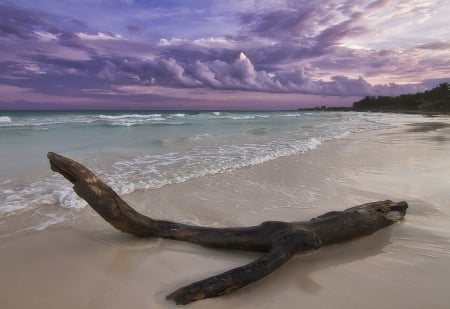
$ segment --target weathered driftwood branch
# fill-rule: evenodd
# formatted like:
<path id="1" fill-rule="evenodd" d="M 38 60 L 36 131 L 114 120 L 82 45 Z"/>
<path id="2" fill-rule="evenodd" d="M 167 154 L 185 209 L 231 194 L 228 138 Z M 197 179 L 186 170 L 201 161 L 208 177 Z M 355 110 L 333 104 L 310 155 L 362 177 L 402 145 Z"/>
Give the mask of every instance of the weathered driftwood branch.
<path id="1" fill-rule="evenodd" d="M 106 184 L 89 170 L 79 163 L 57 154 L 49 152 L 47 156 L 50 162 L 52 170 L 61 174 L 74 185 L 73 189 L 83 199 L 101 216 L 113 226 L 123 232 L 132 234 L 142 237 L 160 237 L 185 241 L 209 247 L 265 252 L 263 256 L 248 264 L 209 278 L 185 286 L 168 295 L 166 299 L 172 299 L 178 304 L 186 304 L 198 300 L 222 295 L 243 287 L 271 273 L 292 257 L 296 253 L 370 234 L 403 218 L 408 207 L 406 202 L 379 201 L 365 204 L 344 210 L 330 212 L 308 221 L 296 222 L 289 222 L 269 221 L 253 227 L 231 228 L 215 228 L 194 226 L 149 218 L 139 213 L 132 208 Z"/>

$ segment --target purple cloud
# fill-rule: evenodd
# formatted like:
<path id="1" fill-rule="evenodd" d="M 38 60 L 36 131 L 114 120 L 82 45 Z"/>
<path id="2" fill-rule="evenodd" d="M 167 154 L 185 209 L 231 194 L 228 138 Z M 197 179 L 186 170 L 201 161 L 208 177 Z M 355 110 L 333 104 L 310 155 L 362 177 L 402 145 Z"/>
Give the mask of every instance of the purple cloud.
<path id="1" fill-rule="evenodd" d="M 259 6 L 244 8 L 240 2 L 230 2 L 225 13 L 219 14 L 225 7 L 213 2 L 206 7 L 197 4 L 192 8 L 176 1 L 169 5 L 162 2 L 152 10 L 137 3 L 122 4 L 115 10 L 100 3 L 92 6 L 90 14 L 85 16 L 65 16 L 43 6 L 40 10 L 27 6 L 26 0 L 20 0 L 24 7 L 0 3 L 0 84 L 48 96 L 90 99 L 111 99 L 115 95 L 124 95 L 123 89 L 143 88 L 186 90 L 186 98 L 193 93 L 231 91 L 256 94 L 263 93 L 323 95 L 340 97 L 374 95 L 393 95 L 419 91 L 433 86 L 432 82 L 450 77 L 449 43 L 438 36 L 434 41 L 427 39 L 405 47 L 389 48 L 367 48 L 357 40 L 374 35 L 375 17 L 390 18 L 380 14 L 397 3 L 391 0 L 361 1 L 281 1 L 276 7 L 264 2 Z M 99 25 L 98 20 L 90 18 L 101 7 L 119 22 Z M 142 93 L 127 93 L 131 101 L 148 99 L 166 101 L 159 96 Z M 418 9 L 403 6 L 402 14 L 431 14 L 426 7 Z M 222 26 L 232 19 L 234 27 Z M 208 23 L 210 29 L 200 32 Z M 220 24 L 224 29 L 211 29 Z M 165 36 L 164 28 L 172 35 Z M 222 35 L 208 37 L 210 33 Z M 375 46 L 379 43 L 367 42 Z"/>
<path id="2" fill-rule="evenodd" d="M 142 27 L 132 24 L 128 24 L 130 25 L 127 25 L 127 30 L 132 33 L 138 33 L 142 31 L 143 30 Z"/>
<path id="3" fill-rule="evenodd" d="M 293 8 L 285 9 L 279 9 L 260 12 L 247 12 L 241 15 L 241 23 L 244 27 L 244 30 L 248 33 L 247 36 L 256 35 L 261 37 L 274 38 L 278 40 L 281 38 L 284 39 L 298 39 L 303 38 L 313 31 L 313 24 L 319 13 L 316 9 L 317 7 L 314 2 L 308 1 L 299 1 L 297 5 L 297 9 Z"/>
<path id="4" fill-rule="evenodd" d="M 0 4 L 0 34 L 3 36 L 9 36 L 27 40 L 35 37 L 34 31 L 41 30 L 50 30 L 50 29 L 46 14 L 37 14 L 34 12 L 30 12 L 10 5 Z"/>
<path id="5" fill-rule="evenodd" d="M 428 43 L 419 45 L 419 46 L 416 47 L 422 49 L 435 50 L 444 50 L 449 51 L 450 49 L 450 41 L 435 41 Z"/>
<path id="6" fill-rule="evenodd" d="M 250 59 L 244 53 L 240 53 L 234 61 L 228 62 L 217 60 L 206 62 L 197 61 L 193 64 L 177 62 L 174 58 L 144 61 L 137 59 L 132 60 L 126 59 L 116 59 L 115 65 L 111 61 L 104 62 L 104 66 L 99 75 L 103 79 L 113 81 L 118 74 L 127 74 L 131 79 L 134 75 L 142 83 L 152 86 L 157 86 L 181 88 L 204 88 L 224 90 L 233 90 L 281 93 L 298 93 L 343 96 L 359 96 L 380 94 L 384 95 L 399 94 L 403 91 L 415 91 L 422 89 L 416 85 L 406 86 L 399 86 L 394 84 L 386 85 L 371 85 L 361 77 L 354 79 L 343 76 L 333 76 L 330 81 L 314 80 L 308 72 L 302 67 L 270 73 L 263 70 L 256 70 Z"/>

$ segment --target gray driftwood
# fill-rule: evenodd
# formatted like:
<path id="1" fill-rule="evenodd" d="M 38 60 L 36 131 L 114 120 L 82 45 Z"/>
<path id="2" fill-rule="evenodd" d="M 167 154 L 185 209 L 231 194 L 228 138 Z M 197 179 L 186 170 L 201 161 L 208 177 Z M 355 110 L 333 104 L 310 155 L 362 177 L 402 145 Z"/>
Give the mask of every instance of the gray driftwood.
<path id="1" fill-rule="evenodd" d="M 350 208 L 343 211 L 333 211 L 307 221 L 293 222 L 268 221 L 252 227 L 220 228 L 193 226 L 174 222 L 152 219 L 137 212 L 91 171 L 79 163 L 50 151 L 47 156 L 50 162 L 52 170 L 59 173 L 72 183 L 74 191 L 90 205 L 97 213 L 118 230 L 141 237 L 159 237 L 190 242 L 196 244 L 209 247 L 264 252 L 262 256 L 253 262 L 206 279 L 195 282 L 170 293 L 166 298 L 180 304 L 187 304 L 194 301 L 226 294 L 243 287 L 271 273 L 291 258 L 295 253 L 318 248 L 325 245 L 338 243 L 369 234 L 403 219 L 408 206 L 406 202 L 377 201 Z"/>

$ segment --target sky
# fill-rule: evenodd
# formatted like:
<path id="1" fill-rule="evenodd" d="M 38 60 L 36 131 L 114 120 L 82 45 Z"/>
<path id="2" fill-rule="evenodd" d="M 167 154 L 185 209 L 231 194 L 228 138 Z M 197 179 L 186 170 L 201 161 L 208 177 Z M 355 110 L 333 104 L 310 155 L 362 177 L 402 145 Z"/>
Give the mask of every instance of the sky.
<path id="1" fill-rule="evenodd" d="M 0 109 L 230 109 L 292 109 L 317 106 L 348 106 L 365 96 L 394 95 L 423 91 L 450 80 L 450 4 L 447 0 L 295 0 L 191 0 L 24 0 L 0 1 Z"/>

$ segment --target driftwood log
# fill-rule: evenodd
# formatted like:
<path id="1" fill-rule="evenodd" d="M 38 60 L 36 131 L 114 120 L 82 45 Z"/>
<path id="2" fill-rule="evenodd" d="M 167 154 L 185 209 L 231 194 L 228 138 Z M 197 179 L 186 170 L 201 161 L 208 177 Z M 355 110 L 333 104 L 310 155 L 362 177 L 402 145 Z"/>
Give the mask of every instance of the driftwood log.
<path id="1" fill-rule="evenodd" d="M 187 304 L 194 301 L 226 294 L 243 287 L 262 278 L 275 270 L 297 253 L 345 241 L 372 233 L 395 222 L 403 219 L 408 206 L 406 202 L 377 201 L 350 208 L 343 211 L 333 211 L 307 221 L 293 222 L 267 221 L 257 226 L 233 228 L 217 228 L 194 226 L 167 221 L 152 219 L 137 212 L 131 207 L 95 174 L 79 163 L 50 151 L 47 156 L 50 162 L 52 170 L 59 173 L 72 183 L 74 191 L 82 198 L 102 217 L 115 228 L 123 232 L 142 237 L 159 237 L 190 242 L 196 244 L 209 247 L 264 252 L 263 256 L 248 264 L 209 278 L 201 280 L 181 288 L 168 295 L 166 299 L 173 300 L 178 304 Z"/>

